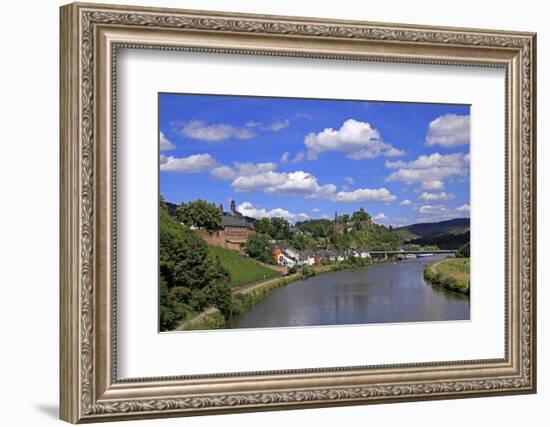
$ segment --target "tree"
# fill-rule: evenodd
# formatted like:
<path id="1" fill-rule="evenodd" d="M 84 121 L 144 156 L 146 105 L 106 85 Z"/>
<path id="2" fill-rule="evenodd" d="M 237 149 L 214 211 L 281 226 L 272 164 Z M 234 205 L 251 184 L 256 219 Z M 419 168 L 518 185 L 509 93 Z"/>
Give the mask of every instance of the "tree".
<path id="1" fill-rule="evenodd" d="M 278 240 L 284 240 L 289 238 L 290 234 L 290 225 L 288 221 L 282 218 L 271 218 L 271 225 L 273 228 L 273 233 L 271 237 Z"/>
<path id="2" fill-rule="evenodd" d="M 201 199 L 187 203 L 182 203 L 176 210 L 177 219 L 189 227 L 193 226 L 204 229 L 210 233 L 220 229 L 222 215 L 220 210 L 216 205 L 207 202 Z"/>
<path id="3" fill-rule="evenodd" d="M 327 219 L 316 219 L 318 220 L 313 220 L 298 222 L 295 225 L 296 227 L 304 232 L 310 233 L 314 239 L 330 237 L 334 232 L 334 225 L 332 221 Z"/>
<path id="4" fill-rule="evenodd" d="M 349 222 L 350 218 L 351 217 L 347 214 L 344 214 L 338 217 L 338 222 L 345 225 Z"/>
<path id="5" fill-rule="evenodd" d="M 469 258 L 470 256 L 470 243 L 468 243 L 464 245 L 457 251 L 456 256 L 462 258 Z"/>
<path id="6" fill-rule="evenodd" d="M 273 227 L 269 218 L 260 218 L 262 219 L 256 221 L 254 225 L 256 232 L 263 234 L 266 234 L 272 236 L 274 235 L 274 227 Z"/>
<path id="7" fill-rule="evenodd" d="M 217 307 L 225 317 L 231 312 L 230 274 L 221 264 L 220 260 L 216 257 L 209 256 L 208 245 L 193 232 L 178 222 L 169 215 L 167 206 L 161 201 L 160 206 L 160 252 L 159 256 L 160 266 L 160 321 L 162 330 L 173 329 L 189 312 L 196 312 L 212 306 Z"/>
<path id="8" fill-rule="evenodd" d="M 204 278 L 206 273 L 207 265 L 205 261 L 208 255 L 208 249 L 206 243 L 194 233 L 184 227 L 176 221 L 169 215 L 166 207 L 162 205 L 160 212 L 160 234 L 159 238 L 160 248 L 160 272 L 165 278 L 169 288 L 181 286 L 193 289 L 199 289 L 204 287 Z"/>
<path id="9" fill-rule="evenodd" d="M 229 271 L 222 265 L 218 256 L 211 256 L 209 259 L 209 265 L 207 273 L 208 279 L 208 283 L 205 289 L 209 304 L 219 309 L 226 319 L 231 315 L 231 307 L 232 303 L 230 283 L 231 283 L 231 279 Z"/>
<path id="10" fill-rule="evenodd" d="M 370 215 L 363 209 L 365 208 L 360 208 L 360 210 L 358 211 L 353 212 L 352 217 L 352 221 L 354 224 L 354 228 L 358 230 L 362 228 L 364 224 L 370 221 L 371 219 Z"/>
<path id="11" fill-rule="evenodd" d="M 255 233 L 250 235 L 244 247 L 245 252 L 252 258 L 265 263 L 274 263 L 273 256 L 273 246 L 269 235 L 259 233 Z"/>

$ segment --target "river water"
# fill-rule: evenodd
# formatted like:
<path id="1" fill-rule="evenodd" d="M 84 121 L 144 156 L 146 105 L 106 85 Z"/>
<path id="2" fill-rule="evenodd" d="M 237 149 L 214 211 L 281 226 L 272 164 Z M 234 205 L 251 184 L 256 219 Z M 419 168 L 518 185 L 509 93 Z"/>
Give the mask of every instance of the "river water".
<path id="1" fill-rule="evenodd" d="M 375 264 L 366 268 L 333 272 L 298 281 L 276 289 L 242 315 L 235 317 L 228 322 L 227 328 L 248 328 L 356 324 L 399 322 L 466 320 L 470 319 L 470 305 L 469 298 L 426 284 L 423 278 L 423 267 L 425 263 L 440 259 L 445 256 L 433 256 L 394 263 Z"/>

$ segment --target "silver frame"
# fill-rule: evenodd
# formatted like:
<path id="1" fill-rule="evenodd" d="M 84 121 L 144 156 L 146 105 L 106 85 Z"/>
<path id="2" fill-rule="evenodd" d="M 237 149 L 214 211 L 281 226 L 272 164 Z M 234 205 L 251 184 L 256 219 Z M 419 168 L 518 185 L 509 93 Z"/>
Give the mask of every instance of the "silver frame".
<path id="1" fill-rule="evenodd" d="M 60 344 L 61 418 L 71 423 L 296 408 L 528 393 L 536 392 L 536 287 L 535 80 L 536 36 L 532 33 L 344 21 L 76 3 L 61 7 L 61 36 L 60 133 L 61 137 Z M 503 178 L 506 186 L 506 264 L 505 355 L 503 359 L 310 369 L 119 380 L 116 371 L 116 53 L 118 48 L 156 49 L 351 60 L 498 67 L 506 69 L 506 174 Z"/>

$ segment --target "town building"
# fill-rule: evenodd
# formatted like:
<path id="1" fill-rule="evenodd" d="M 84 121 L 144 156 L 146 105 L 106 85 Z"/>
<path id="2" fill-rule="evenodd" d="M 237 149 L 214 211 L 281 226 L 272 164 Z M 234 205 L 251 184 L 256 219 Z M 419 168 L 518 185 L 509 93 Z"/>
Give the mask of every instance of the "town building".
<path id="1" fill-rule="evenodd" d="M 285 266 L 291 268 L 298 265 L 298 260 L 289 254 L 284 246 L 280 244 L 276 244 L 273 249 L 273 255 L 274 259 L 278 265 Z"/>
<path id="2" fill-rule="evenodd" d="M 250 235 L 254 232 L 254 225 L 245 218 L 241 213 L 236 210 L 236 205 L 235 200 L 231 200 L 230 209 L 226 212 L 223 211 L 223 205 L 220 205 L 220 210 L 222 214 L 220 237 L 222 237 L 226 242 L 239 244 L 245 243 Z"/>
<path id="3" fill-rule="evenodd" d="M 221 222 L 221 229 L 213 233 L 209 233 L 203 230 L 196 230 L 196 233 L 205 241 L 209 244 L 238 252 L 242 252 L 242 246 L 247 241 L 249 236 L 255 232 L 253 223 L 237 211 L 235 201 L 231 200 L 230 211 L 224 212 L 223 205 L 220 204 L 219 209 L 222 215 Z"/>

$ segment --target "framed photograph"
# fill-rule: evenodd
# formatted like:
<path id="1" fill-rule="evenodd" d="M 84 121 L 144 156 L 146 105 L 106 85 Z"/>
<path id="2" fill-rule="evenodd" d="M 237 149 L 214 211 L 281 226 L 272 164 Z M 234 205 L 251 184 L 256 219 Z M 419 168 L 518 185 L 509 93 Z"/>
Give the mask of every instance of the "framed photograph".
<path id="1" fill-rule="evenodd" d="M 536 392 L 536 331 L 535 34 L 528 33 L 88 4 L 73 4 L 61 7 L 61 241 L 60 325 L 61 418 L 71 423 L 527 393 Z"/>

